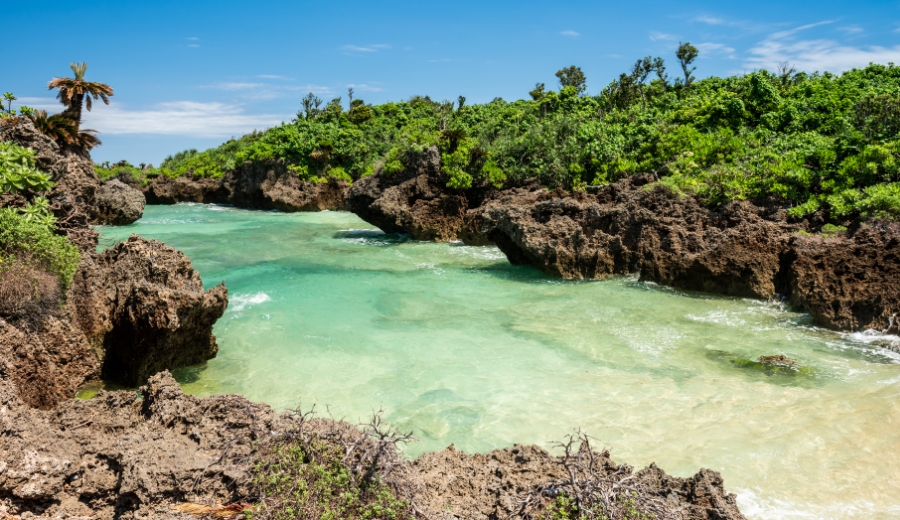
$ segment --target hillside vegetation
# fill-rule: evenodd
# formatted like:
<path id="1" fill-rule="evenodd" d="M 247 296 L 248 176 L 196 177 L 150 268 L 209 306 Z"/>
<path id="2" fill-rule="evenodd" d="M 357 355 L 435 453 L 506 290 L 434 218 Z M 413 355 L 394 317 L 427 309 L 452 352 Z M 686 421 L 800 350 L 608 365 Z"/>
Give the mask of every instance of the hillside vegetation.
<path id="1" fill-rule="evenodd" d="M 656 173 L 665 185 L 714 206 L 738 198 L 785 205 L 796 219 L 821 210 L 823 218 L 836 222 L 856 218 L 899 218 L 900 207 L 900 66 L 875 64 L 839 75 L 797 72 L 785 64 L 775 73 L 763 70 L 740 76 L 694 80 L 690 71 L 697 50 L 685 43 L 677 54 L 686 76 L 670 82 L 663 59 L 646 57 L 596 95 L 586 95 L 585 77 L 576 66 L 558 71 L 559 90 L 548 90 L 540 83 L 529 93 L 531 99 L 508 102 L 498 98 L 486 104 L 466 104 L 464 100 L 436 102 L 424 97 L 372 106 L 354 98 L 348 111 L 338 98 L 326 104 L 310 93 L 295 120 L 264 132 L 256 132 L 206 151 L 189 150 L 167 158 L 153 174 L 217 177 L 247 161 L 283 160 L 301 177 L 318 182 L 329 176 L 352 181 L 381 169 L 387 176 L 402 171 L 406 152 L 439 145 L 450 188 L 463 189 L 487 183 L 503 188 L 536 176 L 546 187 L 581 190 L 638 173 Z M 97 170 L 102 176 L 116 173 L 114 168 Z"/>

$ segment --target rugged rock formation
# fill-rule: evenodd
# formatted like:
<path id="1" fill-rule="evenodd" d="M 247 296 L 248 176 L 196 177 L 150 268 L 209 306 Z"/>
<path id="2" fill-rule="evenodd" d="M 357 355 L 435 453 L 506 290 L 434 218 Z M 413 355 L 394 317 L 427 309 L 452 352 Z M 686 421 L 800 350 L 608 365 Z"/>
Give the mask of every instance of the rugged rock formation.
<path id="1" fill-rule="evenodd" d="M 133 217 L 134 213 L 140 205 L 139 213 L 143 212 L 143 203 L 137 203 L 138 199 L 143 199 L 143 195 L 138 191 L 130 187 L 112 189 L 118 194 L 114 196 L 111 190 L 103 191 L 99 180 L 94 172 L 92 161 L 87 153 L 81 154 L 68 150 L 62 150 L 51 138 L 40 133 L 28 119 L 17 118 L 11 123 L 4 125 L 0 140 L 10 141 L 35 151 L 37 168 L 50 174 L 55 185 L 49 197 L 51 201 L 58 198 L 69 198 L 72 202 L 84 204 L 93 224 L 112 224 L 116 221 L 123 222 Z M 96 206 L 98 191 L 103 195 L 100 207 Z"/>
<path id="2" fill-rule="evenodd" d="M 148 204 L 156 205 L 161 204 L 174 204 L 180 202 L 211 203 L 226 203 L 228 198 L 226 193 L 222 187 L 221 179 L 182 177 L 175 179 L 165 176 L 158 176 L 143 190 Z"/>
<path id="3" fill-rule="evenodd" d="M 99 221 L 112 225 L 126 225 L 134 222 L 141 218 L 145 204 L 145 198 L 142 192 L 115 179 L 113 179 L 101 185 L 94 198 L 93 211 Z"/>
<path id="4" fill-rule="evenodd" d="M 348 209 L 364 220 L 388 233 L 408 233 L 418 240 L 455 241 L 462 240 L 471 245 L 481 245 L 489 243 L 486 237 L 480 233 L 477 214 L 470 214 L 468 210 L 480 205 L 492 190 L 484 188 L 461 191 L 446 189 L 447 179 L 440 169 L 440 153 L 436 146 L 419 154 L 407 156 L 405 172 L 389 176 L 379 169 L 374 175 L 357 180 L 350 189 L 348 196 Z"/>
<path id="5" fill-rule="evenodd" d="M 249 162 L 217 179 L 184 176 L 174 179 L 160 175 L 144 189 L 149 204 L 172 204 L 180 202 L 220 203 L 249 208 L 276 209 L 287 212 L 334 210 L 346 210 L 346 195 L 350 184 L 330 178 L 327 182 L 317 183 L 302 180 L 295 174 L 289 171 L 284 163 L 277 161 Z"/>
<path id="6" fill-rule="evenodd" d="M 35 410 L 23 405 L 5 381 L 0 380 L 0 466 L 0 496 L 7 498 L 0 511 L 16 514 L 28 512 L 48 518 L 185 518 L 169 508 L 185 500 L 212 502 L 256 501 L 250 471 L 255 445 L 289 430 L 298 420 L 296 416 L 275 414 L 270 408 L 230 394 L 199 399 L 185 395 L 167 372 L 152 377 L 141 390 L 143 401 L 133 392 L 102 392 L 92 400 L 68 400 L 52 411 Z M 419 510 L 435 519 L 449 513 L 458 518 L 485 520 L 518 515 L 517 499 L 566 475 L 560 459 L 535 446 L 518 446 L 485 454 L 468 455 L 452 448 L 424 455 L 411 464 L 414 471 L 400 473 L 419 476 L 409 487 Z M 672 478 L 651 464 L 630 480 L 643 485 L 686 519 L 744 519 L 735 504 L 735 496 L 725 493 L 720 474 L 704 469 L 690 479 Z M 307 431 L 348 430 L 353 427 L 326 419 L 315 419 L 307 423 Z M 603 471 L 619 468 L 605 453 L 594 453 Z"/>
<path id="7" fill-rule="evenodd" d="M 43 318 L 35 328 L 14 325 L 0 318 L 0 373 L 8 378 L 22 402 L 32 407 L 50 409 L 58 403 L 74 396 L 78 388 L 85 380 L 100 376 L 100 362 L 94 355 L 84 334 L 76 327 L 68 316 L 59 317 L 50 315 Z"/>
<path id="8" fill-rule="evenodd" d="M 193 268 L 189 259 L 180 252 L 159 242 L 132 235 L 129 239 L 98 255 L 93 263 L 87 262 L 75 277 L 71 298 L 76 308 L 79 324 L 103 363 L 102 374 L 104 378 L 129 386 L 136 386 L 158 371 L 198 364 L 215 356 L 218 348 L 211 328 L 227 307 L 227 291 L 222 284 L 204 292 L 200 276 Z"/>
<path id="9" fill-rule="evenodd" d="M 880 224 L 873 227 L 864 227 L 842 236 L 832 238 L 792 236 L 785 293 L 793 305 L 810 313 L 818 323 L 844 330 L 874 329 L 900 335 L 900 233 L 895 226 Z"/>
<path id="10" fill-rule="evenodd" d="M 485 187 L 461 191 L 447 188 L 437 148 L 407 158 L 406 171 L 388 177 L 382 172 L 355 182 L 349 193 L 348 207 L 360 217 L 387 232 L 405 232 L 420 240 L 461 240 L 470 244 L 495 243 L 514 264 L 534 266 L 552 275 L 570 279 L 601 278 L 613 275 L 639 273 L 641 279 L 688 290 L 766 299 L 782 297 L 811 314 L 819 325 L 840 330 L 874 329 L 897 332 L 900 328 L 900 231 L 893 225 L 863 226 L 835 238 L 804 236 L 815 222 L 788 223 L 786 212 L 776 205 L 761 208 L 748 202 L 733 202 L 719 208 L 704 207 L 691 197 L 680 197 L 657 184 L 653 175 L 635 176 L 588 193 L 551 192 L 534 182 L 500 191 Z"/>

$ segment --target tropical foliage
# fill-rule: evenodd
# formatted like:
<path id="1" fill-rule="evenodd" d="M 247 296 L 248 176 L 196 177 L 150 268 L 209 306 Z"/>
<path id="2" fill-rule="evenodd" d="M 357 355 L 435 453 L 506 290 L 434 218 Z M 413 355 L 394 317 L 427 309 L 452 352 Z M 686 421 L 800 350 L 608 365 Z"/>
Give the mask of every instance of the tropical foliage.
<path id="1" fill-rule="evenodd" d="M 533 176 L 549 187 L 579 190 L 639 173 L 654 173 L 672 190 L 691 194 L 710 206 L 744 198 L 784 204 L 797 219 L 818 212 L 835 222 L 856 218 L 899 218 L 900 208 L 900 66 L 875 64 L 841 74 L 798 72 L 786 64 L 773 72 L 762 70 L 746 75 L 698 80 L 693 77 L 697 48 L 682 42 L 676 56 L 683 75 L 670 82 L 663 59 L 646 56 L 595 95 L 585 95 L 587 80 L 577 66 L 559 70 L 559 90 L 553 91 L 538 83 L 528 100 L 508 102 L 498 98 L 486 104 L 466 104 L 464 100 L 437 102 L 419 95 L 404 101 L 371 106 L 356 98 L 345 111 L 339 98 L 327 103 L 308 95 L 295 120 L 262 133 L 255 133 L 203 152 L 187 151 L 168 158 L 159 172 L 174 176 L 187 173 L 215 177 L 247 161 L 282 160 L 304 178 L 321 179 L 334 174 L 356 179 L 380 170 L 388 175 L 401 171 L 409 153 L 438 145 L 449 188 L 461 189 L 484 184 L 508 187 Z"/>
<path id="2" fill-rule="evenodd" d="M 102 100 L 105 104 L 109 105 L 109 97 L 113 96 L 113 89 L 108 85 L 102 83 L 84 81 L 84 75 L 89 65 L 85 62 L 80 63 L 74 62 L 69 65 L 75 78 L 62 78 L 56 77 L 48 83 L 48 90 L 58 89 L 57 98 L 66 108 L 64 114 L 74 122 L 77 131 L 80 127 L 83 107 L 90 111 L 92 107 L 92 100 Z"/>

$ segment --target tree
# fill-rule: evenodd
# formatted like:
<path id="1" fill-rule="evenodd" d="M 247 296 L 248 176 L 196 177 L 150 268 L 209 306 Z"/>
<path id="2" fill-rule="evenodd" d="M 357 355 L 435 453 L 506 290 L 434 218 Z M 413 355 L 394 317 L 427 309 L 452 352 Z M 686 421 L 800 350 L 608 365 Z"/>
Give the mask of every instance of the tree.
<path id="1" fill-rule="evenodd" d="M 6 113 L 12 114 L 11 103 L 18 99 L 10 92 L 6 92 L 3 96 L 3 100 L 7 102 L 7 106 L 5 109 Z M 2 104 L 0 104 L 0 109 L 3 109 Z"/>
<path id="2" fill-rule="evenodd" d="M 348 112 L 348 118 L 352 119 L 353 113 L 353 96 L 354 92 L 353 88 L 348 88 L 349 107 Z"/>
<path id="3" fill-rule="evenodd" d="M 458 95 L 458 106 L 457 111 L 460 111 L 464 107 L 466 100 L 465 96 L 460 95 L 459 97 Z"/>
<path id="4" fill-rule="evenodd" d="M 560 87 L 563 88 L 569 86 L 574 87 L 579 95 L 583 94 L 587 89 L 585 76 L 580 67 L 572 66 L 557 71 L 555 75 L 559 79 Z"/>
<path id="5" fill-rule="evenodd" d="M 89 112 L 92 108 L 92 100 L 101 99 L 105 104 L 109 105 L 109 97 L 114 95 L 111 87 L 102 83 L 84 81 L 84 75 L 88 66 L 86 62 L 78 63 L 74 62 L 70 64 L 75 78 L 62 78 L 56 77 L 48 83 L 48 90 L 58 89 L 57 98 L 67 109 L 62 114 L 74 120 L 76 132 L 80 129 L 83 105 Z"/>
<path id="6" fill-rule="evenodd" d="M 676 52 L 676 56 L 678 59 L 683 70 L 685 78 L 684 83 L 685 87 L 690 86 L 691 82 L 695 79 L 692 74 L 696 67 L 690 67 L 693 62 L 698 56 L 699 52 L 697 48 L 692 45 L 688 42 L 680 42 L 679 46 Z"/>
<path id="7" fill-rule="evenodd" d="M 319 108 L 323 101 L 310 91 L 302 100 L 302 116 L 306 119 L 315 119 L 318 115 L 320 111 Z"/>

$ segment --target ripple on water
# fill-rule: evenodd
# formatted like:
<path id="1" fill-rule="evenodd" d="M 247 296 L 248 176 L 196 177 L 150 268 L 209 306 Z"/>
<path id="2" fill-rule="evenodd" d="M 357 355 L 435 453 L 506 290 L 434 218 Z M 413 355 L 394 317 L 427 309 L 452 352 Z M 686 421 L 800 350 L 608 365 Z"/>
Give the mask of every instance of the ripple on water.
<path id="1" fill-rule="evenodd" d="M 689 476 L 702 466 L 723 472 L 727 489 L 738 491 L 741 506 L 750 518 L 900 518 L 900 355 L 876 345 L 898 339 L 874 333 L 840 334 L 811 327 L 809 319 L 778 304 L 681 292 L 625 277 L 596 282 L 571 282 L 550 278 L 536 270 L 510 265 L 497 248 L 416 242 L 406 235 L 385 235 L 347 213 L 288 214 L 199 205 L 148 206 L 144 219 L 131 226 L 102 229 L 106 241 L 125 239 L 131 231 L 162 240 L 188 254 L 208 285 L 225 280 L 232 298 L 226 317 L 214 328 L 220 347 L 218 358 L 176 374 L 186 390 L 201 395 L 234 391 L 280 408 L 327 403 L 335 415 L 355 421 L 383 405 L 392 424 L 414 430 L 422 441 L 409 450 L 413 454 L 454 444 L 462 450 L 487 450 L 514 442 L 548 444 L 579 426 L 611 448 L 614 458 L 640 467 L 654 461 L 671 474 Z M 803 370 L 781 372 L 754 362 L 761 355 L 783 354 L 798 361 Z"/>

